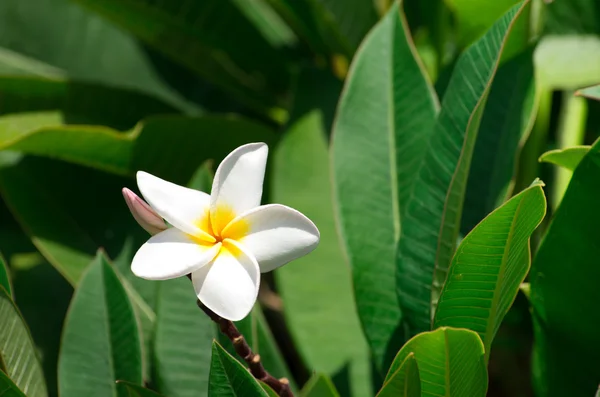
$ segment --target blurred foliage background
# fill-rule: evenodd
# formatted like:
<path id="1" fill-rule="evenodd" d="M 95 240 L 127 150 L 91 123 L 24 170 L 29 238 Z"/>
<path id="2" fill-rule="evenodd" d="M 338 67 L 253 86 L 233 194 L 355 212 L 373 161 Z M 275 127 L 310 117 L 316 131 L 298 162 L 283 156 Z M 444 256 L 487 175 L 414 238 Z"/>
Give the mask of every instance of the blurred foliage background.
<path id="1" fill-rule="evenodd" d="M 179 184 L 208 191 L 215 166 L 231 150 L 243 143 L 261 141 L 269 143 L 270 155 L 264 202 L 279 202 L 301 210 L 318 225 L 323 240 L 316 252 L 266 276 L 260 295 L 260 306 L 239 326 L 258 347 L 267 368 L 278 376 L 288 376 L 297 390 L 316 372 L 331 378 L 341 395 L 366 396 L 376 392 L 385 374 L 380 361 L 390 363 L 384 353 L 371 351 L 362 327 L 372 313 L 356 307 L 354 287 L 360 282 L 350 268 L 336 217 L 330 145 L 332 128 L 350 66 L 368 33 L 394 5 L 388 0 L 1 0 L 0 11 L 0 250 L 10 271 L 15 301 L 29 326 L 41 360 L 50 396 L 58 396 L 57 369 L 62 326 L 73 290 L 101 247 L 120 274 L 142 324 L 145 347 L 145 381 L 167 396 L 195 396 L 206 387 L 205 375 L 210 361 L 210 342 L 218 333 L 198 311 L 182 280 L 157 283 L 136 279 L 129 271 L 130 259 L 147 236 L 130 215 L 119 191 L 125 186 L 135 189 L 134 172 L 142 169 Z M 550 213 L 532 240 L 535 249 L 573 174 L 537 160 L 547 150 L 592 144 L 600 133 L 600 103 L 573 94 L 580 88 L 600 83 L 600 3 L 595 0 L 534 0 L 519 21 L 520 35 L 506 46 L 482 118 L 470 169 L 460 230 L 462 237 L 511 193 L 521 191 L 539 176 L 546 182 Z M 405 0 L 403 4 L 409 38 L 440 100 L 444 96 L 458 57 L 517 2 L 513 0 Z M 532 396 L 530 360 L 533 333 L 532 318 L 526 296 L 520 293 L 494 341 L 490 364 L 489 396 Z M 357 109 L 387 106 L 386 101 L 368 97 Z M 373 175 L 356 173 L 356 184 L 367 187 Z M 358 153 L 347 153 L 358 169 L 363 166 Z M 407 88 L 404 106 L 409 109 L 412 96 Z M 382 63 L 392 50 L 380 47 Z M 577 285 L 571 285 L 563 294 L 577 294 Z"/>

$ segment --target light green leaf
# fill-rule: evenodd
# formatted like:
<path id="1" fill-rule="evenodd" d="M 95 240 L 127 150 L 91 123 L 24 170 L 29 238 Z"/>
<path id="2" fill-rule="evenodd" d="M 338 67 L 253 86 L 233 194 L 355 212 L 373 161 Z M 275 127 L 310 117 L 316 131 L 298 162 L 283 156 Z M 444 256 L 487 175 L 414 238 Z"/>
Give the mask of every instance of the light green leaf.
<path id="1" fill-rule="evenodd" d="M 580 162 L 589 151 L 591 146 L 586 145 L 584 146 L 579 146 L 562 149 L 551 150 L 541 155 L 538 161 L 554 164 L 567 169 L 567 170 L 574 171 Z"/>
<path id="2" fill-rule="evenodd" d="M 115 380 L 124 380 L 138 384 L 142 382 L 142 362 L 140 336 L 133 307 L 119 278 L 100 251 L 94 261 L 83 276 L 73 297 L 65 322 L 59 361 L 59 394 L 64 397 L 88 395 L 100 395 L 126 397 L 127 391 L 117 387 Z"/>
<path id="3" fill-rule="evenodd" d="M 313 110 L 303 116 L 291 126 L 276 148 L 273 159 L 272 201 L 293 207 L 308 216 L 318 226 L 321 237 L 319 245 L 314 252 L 277 270 L 275 274 L 283 301 L 284 314 L 290 326 L 290 330 L 301 354 L 309 368 L 332 376 L 346 365 L 350 364 L 350 379 L 356 395 L 364 395 L 369 392 L 369 357 L 367 343 L 361 331 L 353 296 L 351 271 L 342 253 L 335 225 L 334 212 L 331 200 L 331 180 L 328 173 L 329 159 L 324 122 L 321 111 Z M 329 287 L 315 290 L 314 284 L 323 284 Z M 337 302 L 334 306 L 324 302 Z"/>
<path id="4" fill-rule="evenodd" d="M 30 333 L 18 309 L 5 289 L 0 285 L 0 374 L 5 373 L 11 378 L 16 386 L 30 397 L 48 397 L 48 394 L 43 374 Z M 0 390 L 4 390 L 1 384 L 2 380 L 0 378 Z"/>
<path id="5" fill-rule="evenodd" d="M 543 89 L 552 90 L 575 90 L 589 85 L 597 84 L 600 77 L 600 37 L 590 35 L 586 36 L 572 35 L 566 36 L 544 36 L 537 45 L 534 55 L 534 61 L 536 73 L 536 81 Z"/>
<path id="6" fill-rule="evenodd" d="M 62 0 L 41 0 L 30 3 L 25 3 L 19 0 L 5 0 L 0 3 L 0 47 L 17 56 L 10 57 L 24 73 L 48 77 L 67 77 L 81 81 L 94 82 L 116 87 L 125 87 L 156 96 L 181 109 L 193 111 L 195 106 L 190 104 L 178 93 L 164 81 L 163 77 L 159 75 L 145 48 L 130 35 L 101 18 L 90 13 L 74 2 Z M 31 62 L 23 61 L 24 58 L 34 59 L 35 64 L 34 68 L 30 68 Z"/>
<path id="7" fill-rule="evenodd" d="M 339 394 L 335 388 L 332 382 L 326 375 L 322 374 L 314 374 L 308 381 L 300 393 L 300 397 L 339 397 Z"/>
<path id="8" fill-rule="evenodd" d="M 115 382 L 119 385 L 123 385 L 129 392 L 129 397 L 165 397 L 160 394 L 152 390 L 145 388 L 144 387 L 130 382 L 123 381 L 119 381 Z"/>
<path id="9" fill-rule="evenodd" d="M 534 331 L 533 368 L 533 383 L 537 395 L 542 397 L 565 396 L 590 396 L 596 391 L 600 380 L 600 341 L 597 336 L 600 325 L 600 313 L 597 309 L 598 286 L 597 281 L 600 277 L 600 268 L 597 260 L 600 255 L 597 230 L 600 223 L 600 208 L 597 201 L 600 196 L 600 142 L 596 141 L 577 166 L 563 198 L 550 223 L 534 258 L 529 278 L 531 291 L 530 300 L 533 309 Z"/>
<path id="10" fill-rule="evenodd" d="M 487 3 L 484 7 L 479 0 L 445 0 L 449 8 L 453 11 L 457 21 L 458 29 L 458 37 L 459 45 L 466 47 L 483 35 L 494 23 L 500 17 L 519 1 L 517 0 L 500 0 Z"/>
<path id="11" fill-rule="evenodd" d="M 268 396 L 257 381 L 244 366 L 236 360 L 214 340 L 212 347 L 212 354 L 209 385 L 208 396 L 213 397 L 224 397 L 228 396 L 243 397 L 245 396 L 252 397 Z"/>
<path id="12" fill-rule="evenodd" d="M 11 380 L 1 369 L 0 372 L 0 397 L 27 397 Z"/>
<path id="13" fill-rule="evenodd" d="M 7 263 L 1 253 L 0 254 L 0 287 L 3 287 L 8 294 L 8 295 L 12 297 L 12 292 L 9 269 L 8 268 Z"/>
<path id="14" fill-rule="evenodd" d="M 160 281 L 156 298 L 156 319 L 154 335 L 154 357 L 155 379 L 157 390 L 170 397 L 207 396 L 210 366 L 211 345 L 216 331 L 213 323 L 196 305 L 196 297 L 190 281 L 185 278 L 164 281 Z"/>
<path id="15" fill-rule="evenodd" d="M 581 89 L 576 92 L 576 95 L 582 96 L 591 99 L 596 100 L 600 100 L 600 84 L 598 85 L 597 85 Z"/>
<path id="16" fill-rule="evenodd" d="M 333 132 L 332 162 L 335 192 L 335 198 L 344 245 L 352 268 L 358 312 L 378 368 L 383 371 L 402 342 L 399 337 L 401 314 L 394 291 L 396 245 L 399 232 L 400 210 L 410 196 L 415 173 L 428 140 L 430 126 L 436 115 L 437 99 L 416 56 L 403 13 L 394 5 L 383 19 L 369 34 L 356 54 L 341 97 Z"/>
<path id="17" fill-rule="evenodd" d="M 443 327 L 434 331 L 421 333 L 411 339 L 404 345 L 395 358 L 386 378 L 386 382 L 388 382 L 412 352 L 416 360 L 421 380 L 421 396 L 426 397 L 448 396 L 455 397 L 482 397 L 486 395 L 488 381 L 487 372 L 484 356 L 484 347 L 478 335 L 471 330 Z"/>
<path id="18" fill-rule="evenodd" d="M 455 67 L 430 139 L 428 149 L 419 167 L 415 170 L 416 178 L 411 197 L 402 214 L 402 231 L 399 242 L 396 274 L 398 298 L 411 335 L 429 329 L 435 309 L 457 241 L 470 163 L 485 102 L 506 42 L 513 26 L 529 3 L 525 2 L 514 7 L 498 20 L 485 35 L 462 54 Z"/>
<path id="19" fill-rule="evenodd" d="M 546 214 L 546 203 L 541 182 L 536 181 L 532 186 L 515 196 L 490 214 L 463 239 L 454 256 L 448 272 L 448 277 L 441 292 L 433 324 L 435 328 L 446 326 L 471 329 L 479 334 L 484 344 L 487 362 L 491 350 L 492 342 L 504 317 L 510 308 L 529 270 L 531 255 L 529 241 L 532 234 Z"/>
<path id="20" fill-rule="evenodd" d="M 199 2 L 192 0 L 182 0 L 175 3 L 157 3 L 150 0 L 74 0 L 78 3 L 100 14 L 155 48 L 174 61 L 198 74 L 248 104 L 260 108 L 266 108 L 280 103 L 289 79 L 285 56 L 268 42 L 261 33 L 231 1 L 212 0 Z M 243 36 L 243 46 L 238 43 Z"/>
<path id="21" fill-rule="evenodd" d="M 267 394 L 270 397 L 279 397 L 279 394 L 274 391 L 270 386 L 265 383 L 261 381 L 259 381 L 259 383 L 260 385 Z"/>
<path id="22" fill-rule="evenodd" d="M 377 395 L 377 397 L 421 397 L 421 381 L 417 362 L 414 353 L 410 353 L 405 359 L 398 369 L 390 376 Z"/>
<path id="23" fill-rule="evenodd" d="M 537 108 L 532 53 L 532 47 L 500 66 L 492 84 L 478 132 L 469 173 L 467 188 L 465 195 L 464 210 L 461 221 L 461 233 L 465 235 L 501 203 L 505 201 L 512 188 L 512 181 L 515 177 L 517 156 L 521 145 L 528 137 L 534 124 Z"/>

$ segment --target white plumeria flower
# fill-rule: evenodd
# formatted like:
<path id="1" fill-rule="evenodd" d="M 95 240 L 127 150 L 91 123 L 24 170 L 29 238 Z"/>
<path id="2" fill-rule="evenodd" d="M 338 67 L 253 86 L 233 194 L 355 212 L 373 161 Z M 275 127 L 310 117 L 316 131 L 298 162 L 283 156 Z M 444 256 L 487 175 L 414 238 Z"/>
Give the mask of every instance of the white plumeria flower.
<path id="1" fill-rule="evenodd" d="M 190 274 L 197 297 L 207 307 L 221 317 L 234 321 L 244 318 L 251 310 L 257 298 L 260 281 L 260 273 L 270 271 L 310 252 L 317 246 L 320 236 L 317 227 L 303 214 L 286 206 L 274 204 L 260 206 L 268 149 L 265 143 L 254 143 L 239 147 L 227 156 L 218 167 L 213 183 L 211 195 L 171 183 L 142 171 L 137 172 L 138 187 L 149 206 L 128 189 L 122 189 L 125 199 L 136 220 L 149 232 L 154 235 L 136 253 L 131 266 L 132 272 L 139 277 L 152 280 L 165 280 Z M 161 217 L 174 227 L 168 228 Z"/>

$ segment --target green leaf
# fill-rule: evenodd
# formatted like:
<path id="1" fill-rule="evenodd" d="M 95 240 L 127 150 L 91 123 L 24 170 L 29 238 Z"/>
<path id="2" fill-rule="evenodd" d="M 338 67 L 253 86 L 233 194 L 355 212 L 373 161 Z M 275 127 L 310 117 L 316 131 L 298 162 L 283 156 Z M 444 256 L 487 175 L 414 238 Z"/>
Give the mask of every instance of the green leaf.
<path id="1" fill-rule="evenodd" d="M 432 131 L 428 147 L 419 166 L 415 171 L 416 179 L 407 204 L 402 212 L 402 231 L 398 247 L 396 279 L 399 302 L 411 335 L 429 329 L 442 286 L 444 282 L 457 240 L 471 158 L 486 99 L 506 42 L 514 24 L 529 3 L 525 2 L 514 7 L 498 20 L 485 35 L 462 54 L 455 67 L 443 100 L 442 107 Z"/>
<path id="2" fill-rule="evenodd" d="M 281 17 L 268 4 L 267 0 L 248 1 L 242 0 L 234 0 L 235 4 L 239 9 L 253 24 L 261 33 L 271 46 L 275 47 L 292 46 L 297 44 L 297 38 L 291 29 Z"/>
<path id="3" fill-rule="evenodd" d="M 368 346 L 361 331 L 353 296 L 351 272 L 341 251 L 339 238 L 337 234 L 331 197 L 331 180 L 328 173 L 329 157 L 322 111 L 314 110 L 305 114 L 292 125 L 279 143 L 273 156 L 274 161 L 272 187 L 272 201 L 291 206 L 305 214 L 318 226 L 321 237 L 319 245 L 313 253 L 277 270 L 275 276 L 283 300 L 284 314 L 289 324 L 292 335 L 301 354 L 309 368 L 332 376 L 346 364 L 350 362 L 350 376 L 356 395 L 365 395 L 370 391 Z M 329 287 L 315 290 L 314 284 L 323 284 Z M 323 302 L 337 302 L 334 306 Z"/>
<path id="4" fill-rule="evenodd" d="M 466 234 L 501 203 L 506 199 L 516 172 L 516 161 L 519 148 L 529 135 L 534 124 L 536 113 L 536 102 L 532 47 L 500 66 L 493 81 L 479 128 L 472 159 L 465 196 L 464 211 L 461 221 L 461 233 Z"/>
<path id="5" fill-rule="evenodd" d="M 174 61 L 197 73 L 202 77 L 224 89 L 246 103 L 260 108 L 272 106 L 281 102 L 281 96 L 287 87 L 289 79 L 285 56 L 271 45 L 237 7 L 233 2 L 216 0 L 197 2 L 193 0 L 181 0 L 175 3 L 157 3 L 150 0 L 76 0 L 76 2 L 100 14 L 153 47 Z M 241 46 L 239 38 L 244 38 Z"/>
<path id="6" fill-rule="evenodd" d="M 215 341 L 212 346 L 212 354 L 208 395 L 212 397 L 239 396 L 239 397 L 246 396 L 268 396 L 257 381 L 244 366 L 236 360 L 224 349 Z"/>
<path id="7" fill-rule="evenodd" d="M 279 397 L 279 394 L 274 391 L 270 386 L 265 383 L 261 381 L 259 381 L 259 383 L 260 385 L 267 394 L 270 397 Z"/>
<path id="8" fill-rule="evenodd" d="M 27 397 L 11 380 L 4 372 L 0 370 L 0 397 Z"/>
<path id="9" fill-rule="evenodd" d="M 488 3 L 483 7 L 481 3 L 477 0 L 445 0 L 451 10 L 452 9 L 457 20 L 459 45 L 466 47 L 485 33 L 495 22 L 499 18 L 507 11 L 519 1 L 517 0 L 501 0 Z"/>
<path id="10" fill-rule="evenodd" d="M 24 65 L 23 56 L 35 60 L 34 74 L 49 77 L 66 77 L 82 81 L 101 83 L 110 86 L 125 87 L 156 96 L 181 109 L 195 109 L 185 99 L 164 81 L 163 77 L 159 75 L 145 48 L 133 38 L 125 32 L 97 16 L 93 15 L 71 1 L 59 0 L 41 0 L 34 3 L 24 3 L 19 0 L 4 0 L 0 5 L 0 45 L 14 55 L 11 59 L 13 64 Z M 39 63 L 49 67 L 38 67 Z M 67 31 L 58 27 L 68 27 Z"/>
<path id="11" fill-rule="evenodd" d="M 117 380 L 116 384 L 125 386 L 129 393 L 128 397 L 165 397 L 160 394 L 152 390 L 145 388 L 144 387 L 130 382 Z"/>
<path id="12" fill-rule="evenodd" d="M 574 171 L 584 157 L 590 150 L 591 146 L 586 145 L 584 146 L 579 146 L 562 149 L 551 150 L 541 155 L 538 161 L 554 164 L 567 169 L 567 170 Z"/>
<path id="13" fill-rule="evenodd" d="M 482 397 L 486 395 L 488 381 L 487 372 L 484 356 L 484 347 L 478 335 L 471 330 L 443 327 L 434 331 L 421 333 L 411 339 L 404 345 L 395 358 L 386 378 L 386 382 L 388 382 L 412 352 L 416 360 L 421 380 L 421 396 L 426 397 L 446 396 L 457 397 Z"/>
<path id="14" fill-rule="evenodd" d="M 600 196 L 600 142 L 597 141 L 579 163 L 559 207 L 556 211 L 534 258 L 529 278 L 531 287 L 530 301 L 532 306 L 534 323 L 533 378 L 536 395 L 547 397 L 554 396 L 592 396 L 600 382 L 600 341 L 597 336 L 597 331 L 600 326 L 600 313 L 597 309 L 598 286 L 597 281 L 600 277 L 600 269 L 597 262 L 600 252 L 600 246 L 597 240 L 597 229 L 600 222 L 600 208 L 597 204 Z"/>
<path id="15" fill-rule="evenodd" d="M 207 392 L 210 367 L 211 344 L 215 334 L 215 328 L 213 323 L 196 305 L 196 297 L 190 281 L 185 278 L 181 278 L 159 282 L 156 300 L 156 319 L 154 337 L 154 357 L 155 379 L 157 390 L 171 397 L 186 396 L 205 396 Z"/>
<path id="16" fill-rule="evenodd" d="M 12 113 L 25 112 L 48 112 L 53 111 L 58 112 L 56 124 L 98 124 L 121 130 L 125 130 L 134 127 L 141 119 L 158 114 L 163 115 L 177 113 L 176 109 L 169 105 L 146 94 L 135 91 L 105 86 L 91 83 L 75 82 L 60 78 L 47 79 L 35 77 L 0 76 L 0 93 L 3 100 L 0 104 L 0 114 L 4 115 Z M 0 136 L 3 141 L 9 139 L 6 130 L 7 124 L 3 123 L 3 130 Z M 20 136 L 17 126 L 12 126 L 14 138 Z"/>
<path id="17" fill-rule="evenodd" d="M 332 161 L 336 204 L 345 248 L 352 268 L 358 312 L 378 368 L 383 371 L 401 343 L 398 337 L 401 316 L 394 290 L 396 244 L 399 232 L 400 210 L 409 197 L 415 173 L 428 140 L 430 126 L 436 115 L 437 99 L 416 56 L 416 52 L 408 35 L 408 28 L 403 14 L 394 5 L 383 19 L 369 34 L 354 58 L 339 105 L 333 132 Z"/>
<path id="18" fill-rule="evenodd" d="M 377 395 L 377 397 L 421 397 L 421 381 L 417 362 L 414 353 L 410 353 L 405 359 L 398 369 L 392 374 Z"/>
<path id="19" fill-rule="evenodd" d="M 125 380 L 138 384 L 142 382 L 142 364 L 140 336 L 133 307 L 119 278 L 100 251 L 96 258 L 84 275 L 73 297 L 65 323 L 59 360 L 59 393 L 64 397 L 100 394 L 114 396 L 127 396 L 126 391 L 116 386 L 115 380 Z"/>
<path id="20" fill-rule="evenodd" d="M 501 323 L 515 299 L 520 286 L 529 271 L 531 255 L 529 241 L 532 234 L 546 214 L 546 202 L 541 182 L 536 181 L 532 186 L 515 196 L 490 214 L 465 237 L 459 246 L 450 266 L 447 279 L 442 290 L 435 315 L 433 326 L 437 328 L 445 326 L 470 329 L 478 333 L 485 347 L 486 361 L 489 359 L 492 343 Z"/>
<path id="21" fill-rule="evenodd" d="M 600 34 L 600 8 L 595 0 L 572 0 L 568 1 L 552 1 L 545 5 L 544 20 L 545 29 L 548 33 L 557 34 Z"/>
<path id="22" fill-rule="evenodd" d="M 12 292 L 9 269 L 8 270 L 7 263 L 1 253 L 0 254 L 0 287 L 3 287 L 8 294 L 8 295 L 12 297 Z"/>
<path id="23" fill-rule="evenodd" d="M 332 382 L 326 375 L 322 374 L 314 374 L 308 381 L 301 392 L 299 397 L 340 397 Z"/>
<path id="24" fill-rule="evenodd" d="M 574 94 L 581 96 L 591 99 L 600 101 L 600 84 L 598 85 L 592 86 L 580 89 Z"/>
<path id="25" fill-rule="evenodd" d="M 536 82 L 541 88 L 549 90 L 574 90 L 597 83 L 600 75 L 600 38 L 596 36 L 573 36 L 546 36 L 542 38 L 536 48 L 534 55 L 534 61 L 536 73 Z"/>
<path id="26" fill-rule="evenodd" d="M 30 333 L 18 309 L 5 289 L 0 286 L 0 375 L 3 371 L 13 380 L 16 386 L 30 397 L 44 397 L 48 396 L 46 385 L 42 371 Z M 0 390 L 4 390 L 4 387 L 0 387 Z"/>

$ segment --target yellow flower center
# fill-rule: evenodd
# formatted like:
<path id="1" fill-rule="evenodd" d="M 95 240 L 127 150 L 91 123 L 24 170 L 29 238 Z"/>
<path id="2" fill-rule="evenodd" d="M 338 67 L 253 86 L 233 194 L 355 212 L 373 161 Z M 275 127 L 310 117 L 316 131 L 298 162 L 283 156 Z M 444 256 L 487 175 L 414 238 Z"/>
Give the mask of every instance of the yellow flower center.
<path id="1" fill-rule="evenodd" d="M 225 239 L 238 240 L 247 234 L 250 228 L 248 222 L 244 220 L 238 220 L 232 224 L 232 220 L 237 216 L 232 208 L 226 205 L 218 205 L 212 216 L 208 208 L 203 216 L 195 222 L 196 226 L 216 240 L 214 244 L 219 242 L 226 243 Z M 195 236 L 196 240 L 203 245 L 207 244 L 205 236 Z"/>

